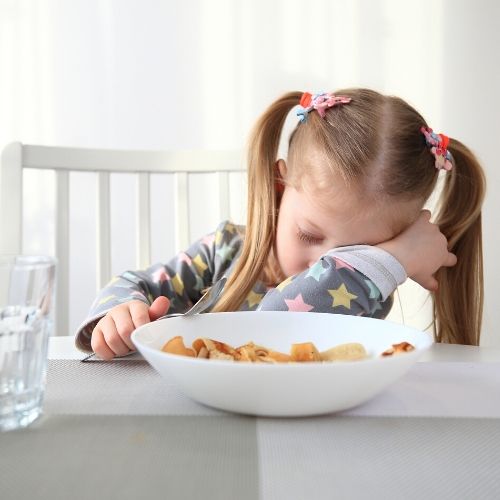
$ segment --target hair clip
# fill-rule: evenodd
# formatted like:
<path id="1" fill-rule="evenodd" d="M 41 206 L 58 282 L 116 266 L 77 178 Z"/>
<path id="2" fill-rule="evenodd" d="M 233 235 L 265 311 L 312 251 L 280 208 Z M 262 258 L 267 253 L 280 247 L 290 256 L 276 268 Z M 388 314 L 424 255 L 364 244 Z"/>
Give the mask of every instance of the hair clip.
<path id="1" fill-rule="evenodd" d="M 342 96 L 337 96 L 332 93 L 322 93 L 313 95 L 307 92 L 304 92 L 300 100 L 301 109 L 297 110 L 297 116 L 299 116 L 301 122 L 305 122 L 307 119 L 308 113 L 314 109 L 318 111 L 319 114 L 323 119 L 326 115 L 326 109 L 342 104 L 346 104 L 352 101 L 351 97 Z"/>
<path id="2" fill-rule="evenodd" d="M 443 169 L 448 171 L 452 169 L 453 165 L 453 158 L 451 152 L 448 151 L 449 137 L 443 134 L 435 134 L 432 129 L 428 127 L 422 126 L 420 130 L 425 136 L 426 143 L 435 158 L 435 167 L 439 170 Z"/>

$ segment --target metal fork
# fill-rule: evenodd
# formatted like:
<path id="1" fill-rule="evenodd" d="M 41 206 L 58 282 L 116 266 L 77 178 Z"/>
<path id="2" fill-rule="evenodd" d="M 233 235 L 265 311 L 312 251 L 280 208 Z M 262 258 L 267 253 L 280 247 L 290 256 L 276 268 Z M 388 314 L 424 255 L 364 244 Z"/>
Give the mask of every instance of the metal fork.
<path id="1" fill-rule="evenodd" d="M 206 291 L 202 296 L 189 310 L 184 313 L 176 313 L 164 315 L 156 320 L 155 321 L 163 320 L 179 316 L 190 316 L 202 313 L 212 307 L 217 301 L 224 287 L 227 280 L 226 276 L 222 278 Z M 80 361 L 84 362 L 87 361 L 96 354 L 92 353 Z M 124 356 L 126 356 L 137 351 L 132 351 Z"/>
<path id="2" fill-rule="evenodd" d="M 184 313 L 178 313 L 168 314 L 161 317 L 156 320 L 157 321 L 174 317 L 179 316 L 190 316 L 202 313 L 213 306 L 217 301 L 225 285 L 227 278 L 223 277 L 206 291 L 203 295 L 189 310 Z"/>

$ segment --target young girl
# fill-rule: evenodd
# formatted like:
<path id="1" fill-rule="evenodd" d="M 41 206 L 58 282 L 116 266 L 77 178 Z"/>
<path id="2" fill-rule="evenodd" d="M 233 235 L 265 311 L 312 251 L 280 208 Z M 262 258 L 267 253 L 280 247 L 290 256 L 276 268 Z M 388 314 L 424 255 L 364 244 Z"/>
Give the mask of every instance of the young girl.
<path id="1" fill-rule="evenodd" d="M 401 99 L 366 89 L 345 89 L 332 94 L 288 93 L 272 104 L 259 119 L 251 135 L 248 156 L 248 212 L 246 229 L 224 221 L 214 233 L 204 237 L 166 264 L 157 264 L 144 271 L 126 272 L 115 278 L 101 291 L 76 336 L 77 347 L 93 351 L 105 360 L 124 355 L 134 349 L 129 337 L 134 329 L 165 314 L 184 311 L 200 298 L 202 291 L 224 276 L 228 278 L 223 294 L 212 311 L 261 310 L 283 310 L 339 313 L 384 318 L 390 310 L 394 290 L 409 277 L 432 292 L 434 301 L 434 332 L 436 342 L 479 345 L 483 300 L 483 279 L 481 229 L 481 210 L 485 189 L 484 175 L 478 161 L 466 146 L 441 134 L 434 134 L 420 114 Z M 277 158 L 282 128 L 288 113 L 298 104 L 298 124 L 290 135 L 287 161 Z M 429 212 L 421 209 L 435 188 L 440 172 L 445 176 L 438 212 L 431 224 Z"/>

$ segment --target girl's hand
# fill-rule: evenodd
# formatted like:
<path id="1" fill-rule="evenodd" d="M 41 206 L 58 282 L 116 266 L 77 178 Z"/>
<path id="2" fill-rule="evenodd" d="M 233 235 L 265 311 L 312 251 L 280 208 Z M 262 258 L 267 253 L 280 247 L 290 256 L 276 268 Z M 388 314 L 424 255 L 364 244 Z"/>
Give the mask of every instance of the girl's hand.
<path id="1" fill-rule="evenodd" d="M 446 238 L 441 232 L 438 226 L 430 222 L 431 212 L 423 209 L 416 221 L 396 237 L 377 246 L 391 253 L 404 267 L 408 276 L 428 290 L 435 292 L 438 288 L 438 282 L 433 276 L 436 271 L 443 266 L 454 266 L 457 261 L 456 256 L 448 251 L 448 243 Z"/>
<path id="2" fill-rule="evenodd" d="M 95 353 L 101 358 L 105 360 L 110 360 L 116 356 L 122 356 L 136 349 L 130 338 L 132 332 L 141 325 L 151 322 L 166 314 L 170 305 L 170 301 L 165 296 L 160 296 L 149 306 L 142 301 L 134 300 L 116 306 L 109 310 L 105 316 L 98 322 L 92 333 L 91 340 L 91 346 Z"/>

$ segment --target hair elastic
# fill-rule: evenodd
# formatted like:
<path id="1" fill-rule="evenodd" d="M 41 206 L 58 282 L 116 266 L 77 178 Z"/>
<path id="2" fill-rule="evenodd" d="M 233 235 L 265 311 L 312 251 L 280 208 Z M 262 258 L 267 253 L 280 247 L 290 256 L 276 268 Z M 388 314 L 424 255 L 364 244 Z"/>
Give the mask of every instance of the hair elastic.
<path id="1" fill-rule="evenodd" d="M 426 143 L 435 158 L 435 167 L 439 170 L 443 169 L 448 171 L 452 169 L 453 165 L 453 158 L 451 153 L 448 149 L 449 137 L 443 134 L 435 134 L 432 129 L 428 127 L 423 126 L 419 129 L 425 136 Z"/>
<path id="2" fill-rule="evenodd" d="M 332 93 L 324 93 L 312 95 L 308 92 L 304 92 L 300 100 L 300 105 L 302 108 L 297 111 L 297 116 L 299 116 L 301 122 L 306 122 L 309 111 L 317 110 L 320 116 L 324 118 L 326 114 L 326 109 L 342 104 L 346 104 L 352 101 L 351 97 L 341 96 L 337 96 Z"/>

